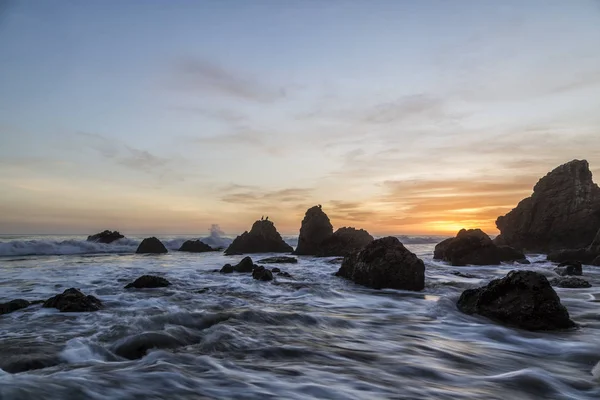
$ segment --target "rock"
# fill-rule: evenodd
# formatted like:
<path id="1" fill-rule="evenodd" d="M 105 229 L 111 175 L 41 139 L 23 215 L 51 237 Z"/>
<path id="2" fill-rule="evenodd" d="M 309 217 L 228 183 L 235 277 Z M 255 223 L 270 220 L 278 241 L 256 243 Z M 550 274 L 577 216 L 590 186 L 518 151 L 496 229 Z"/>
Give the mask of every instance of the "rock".
<path id="1" fill-rule="evenodd" d="M 547 252 L 565 249 L 575 249 L 587 247 L 594 239 L 600 225 L 600 189 L 593 181 L 588 162 L 584 160 L 573 160 L 555 169 L 538 181 L 533 190 L 532 196 L 521 201 L 514 209 L 504 216 L 498 217 L 496 224 L 501 233 L 501 240 L 513 247 L 538 252 Z"/>
<path id="2" fill-rule="evenodd" d="M 186 345 L 183 341 L 163 332 L 146 332 L 126 338 L 114 347 L 114 353 L 124 358 L 131 360 L 139 359 L 145 356 L 150 349 L 167 349 L 179 347 Z"/>
<path id="3" fill-rule="evenodd" d="M 105 230 L 105 231 L 92 235 L 88 236 L 87 241 L 89 241 L 108 244 L 125 237 L 117 231 L 113 231 Z"/>
<path id="4" fill-rule="evenodd" d="M 252 272 L 255 267 L 255 266 L 251 258 L 247 256 L 242 259 L 237 265 L 233 267 L 235 272 L 245 273 Z"/>
<path id="5" fill-rule="evenodd" d="M 568 276 L 575 275 L 582 276 L 582 264 L 579 262 L 566 262 L 558 265 L 559 266 L 553 270 L 559 275 L 562 276 Z"/>
<path id="6" fill-rule="evenodd" d="M 463 278 L 473 279 L 477 279 L 477 276 L 471 274 L 459 272 L 460 271 L 453 271 L 452 274 Z"/>
<path id="7" fill-rule="evenodd" d="M 344 227 L 337 230 L 330 236 L 322 241 L 317 247 L 316 255 L 320 257 L 341 256 L 341 257 L 346 256 L 360 250 L 374 240 L 374 239 L 366 230 L 349 227 Z"/>
<path id="8" fill-rule="evenodd" d="M 316 255 L 319 249 L 319 245 L 333 234 L 333 228 L 327 215 L 322 210 L 321 205 L 312 207 L 307 210 L 301 225 L 298 241 L 298 244 L 294 253 L 298 255 Z"/>
<path id="9" fill-rule="evenodd" d="M 225 264 L 221 269 L 219 272 L 222 273 L 233 273 L 234 271 L 234 267 L 230 264 Z"/>
<path id="10" fill-rule="evenodd" d="M 138 289 L 145 288 L 153 288 L 166 287 L 172 284 L 166 279 L 158 276 L 148 275 L 143 275 L 135 280 L 135 281 L 125 286 L 125 289 L 134 288 Z"/>
<path id="11" fill-rule="evenodd" d="M 598 230 L 595 237 L 592 242 L 589 246 L 588 249 L 591 251 L 598 251 L 596 252 L 600 253 L 600 229 L 598 229 Z"/>
<path id="12" fill-rule="evenodd" d="M 378 289 L 388 288 L 418 291 L 424 289 L 424 263 L 414 254 L 405 248 L 396 237 L 386 237 L 371 242 L 365 248 L 346 257 L 336 275 L 349 279 L 358 284 Z"/>
<path id="13" fill-rule="evenodd" d="M 294 263 L 294 264 L 298 262 L 298 259 L 294 257 L 282 256 L 279 256 L 275 257 L 271 257 L 259 260 L 258 262 L 260 263 L 264 263 L 268 264 L 273 263 Z"/>
<path id="14" fill-rule="evenodd" d="M 255 222 L 249 232 L 245 232 L 234 240 L 224 253 L 230 255 L 242 253 L 281 253 L 292 252 L 293 248 L 283 241 L 282 237 L 277 231 L 272 221 L 266 220 L 260 220 Z"/>
<path id="15" fill-rule="evenodd" d="M 587 248 L 582 248 L 578 249 L 569 249 L 556 251 L 552 252 L 547 256 L 547 260 L 554 262 L 560 263 L 567 262 L 578 262 L 584 264 L 591 264 L 595 257 L 600 254 L 590 250 Z"/>
<path id="16" fill-rule="evenodd" d="M 600 266 L 600 255 L 592 261 L 590 265 L 596 266 Z"/>
<path id="17" fill-rule="evenodd" d="M 501 262 L 516 262 L 520 264 L 530 264 L 530 262 L 525 256 L 523 252 L 506 245 L 497 245 L 497 249 L 499 257 Z"/>
<path id="18" fill-rule="evenodd" d="M 278 273 L 278 276 L 280 276 L 288 278 L 292 278 L 292 275 L 287 272 L 283 271 L 282 271 Z"/>
<path id="19" fill-rule="evenodd" d="M 343 262 L 344 258 L 345 257 L 338 257 L 327 261 L 327 264 L 341 264 Z"/>
<path id="20" fill-rule="evenodd" d="M 560 278 L 555 278 L 550 281 L 551 285 L 563 288 L 588 288 L 592 286 L 590 283 L 583 279 L 574 277 L 558 277 Z"/>
<path id="21" fill-rule="evenodd" d="M 446 251 L 450 245 L 455 240 L 454 236 L 453 238 L 449 238 L 445 239 L 436 245 L 434 249 L 434 259 L 439 260 L 440 260 L 444 259 Z"/>
<path id="22" fill-rule="evenodd" d="M 94 296 L 88 295 L 87 296 L 77 289 L 71 288 L 66 290 L 61 294 L 54 296 L 43 303 L 43 308 L 56 308 L 62 312 L 88 312 L 97 311 L 102 308 L 102 304 L 100 300 Z"/>
<path id="23" fill-rule="evenodd" d="M 271 271 L 273 273 L 278 273 L 282 271 L 278 268 L 276 267 L 274 268 L 272 268 Z"/>
<path id="24" fill-rule="evenodd" d="M 179 251 L 185 252 L 189 252 L 198 253 L 215 251 L 212 247 L 206 244 L 199 240 L 188 240 L 183 243 L 179 249 Z"/>
<path id="25" fill-rule="evenodd" d="M 253 279 L 255 279 L 263 281 L 269 281 L 273 280 L 273 276 L 271 271 L 262 266 L 257 266 L 253 271 L 252 275 Z"/>
<path id="26" fill-rule="evenodd" d="M 458 309 L 467 314 L 478 314 L 496 321 L 528 330 L 551 330 L 571 328 L 575 326 L 574 322 L 570 319 L 567 309 L 562 305 L 558 296 L 548 281 L 542 274 L 531 271 L 511 271 L 506 277 L 492 281 L 486 286 L 475 289 L 464 290 L 457 303 Z"/>
<path id="27" fill-rule="evenodd" d="M 168 251 L 160 240 L 155 237 L 149 237 L 151 238 L 146 238 L 141 242 L 136 251 L 137 254 L 163 254 L 168 252 Z"/>
<path id="28" fill-rule="evenodd" d="M 29 301 L 21 299 L 17 299 L 4 303 L 0 303 L 0 315 L 5 314 L 11 313 L 18 310 L 25 308 L 31 305 Z"/>

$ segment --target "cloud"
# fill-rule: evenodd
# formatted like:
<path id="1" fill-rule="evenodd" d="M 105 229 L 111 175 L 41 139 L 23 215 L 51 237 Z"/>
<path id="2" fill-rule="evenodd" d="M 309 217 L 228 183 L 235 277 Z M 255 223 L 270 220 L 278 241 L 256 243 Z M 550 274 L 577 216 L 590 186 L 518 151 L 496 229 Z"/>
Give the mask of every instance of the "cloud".
<path id="1" fill-rule="evenodd" d="M 267 206 L 274 206 L 278 203 L 293 203 L 304 202 L 311 198 L 312 189 L 304 188 L 290 188 L 268 191 L 262 190 L 257 187 L 238 185 L 230 186 L 223 188 L 226 193 L 222 196 L 221 200 L 228 203 L 244 205 L 254 205 L 259 204 Z"/>

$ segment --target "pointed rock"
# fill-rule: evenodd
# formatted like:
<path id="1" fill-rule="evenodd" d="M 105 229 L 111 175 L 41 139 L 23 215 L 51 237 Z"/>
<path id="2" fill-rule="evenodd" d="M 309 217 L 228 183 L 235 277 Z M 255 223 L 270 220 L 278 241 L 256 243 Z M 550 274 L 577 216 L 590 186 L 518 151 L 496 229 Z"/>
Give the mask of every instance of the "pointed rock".
<path id="1" fill-rule="evenodd" d="M 333 234 L 333 227 L 328 217 L 322 209 L 321 206 L 315 206 L 308 209 L 302 222 L 298 240 L 298 244 L 294 253 L 298 255 L 316 255 L 319 249 L 319 245 Z"/>
<path id="2" fill-rule="evenodd" d="M 137 254 L 161 254 L 168 253 L 168 251 L 160 240 L 155 237 L 151 237 L 143 240 L 138 247 L 136 251 Z"/>
<path id="3" fill-rule="evenodd" d="M 56 308 L 62 312 L 86 312 L 97 311 L 102 308 L 102 304 L 100 300 L 94 296 L 88 295 L 87 296 L 77 289 L 71 288 L 66 290 L 61 294 L 55 296 L 47 300 L 42 307 L 47 308 Z"/>
<path id="4" fill-rule="evenodd" d="M 212 247 L 206 244 L 199 240 L 186 240 L 181 246 L 178 251 L 198 253 L 216 251 Z"/>
<path id="5" fill-rule="evenodd" d="M 253 225 L 250 232 L 245 232 L 234 240 L 230 246 L 226 249 L 225 254 L 228 255 L 252 253 L 285 253 L 292 252 L 293 248 L 283 241 L 282 237 L 277 231 L 272 221 L 266 220 L 258 220 Z"/>

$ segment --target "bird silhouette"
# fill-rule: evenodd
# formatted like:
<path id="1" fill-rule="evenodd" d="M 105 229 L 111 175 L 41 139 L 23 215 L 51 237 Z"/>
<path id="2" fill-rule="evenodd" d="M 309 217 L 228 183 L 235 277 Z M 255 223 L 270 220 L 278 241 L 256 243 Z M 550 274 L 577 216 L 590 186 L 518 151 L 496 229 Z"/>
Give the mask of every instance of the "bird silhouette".
<path id="1" fill-rule="evenodd" d="M 265 220 L 268 221 L 268 217 L 269 219 L 268 215 Z"/>

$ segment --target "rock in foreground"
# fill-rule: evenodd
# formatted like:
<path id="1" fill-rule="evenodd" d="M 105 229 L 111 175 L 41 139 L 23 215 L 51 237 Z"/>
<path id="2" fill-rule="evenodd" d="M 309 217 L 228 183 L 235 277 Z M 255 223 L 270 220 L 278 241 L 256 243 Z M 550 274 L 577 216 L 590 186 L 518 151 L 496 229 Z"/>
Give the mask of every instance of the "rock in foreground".
<path id="1" fill-rule="evenodd" d="M 168 253 L 168 251 L 160 240 L 155 237 L 149 237 L 151 238 L 146 238 L 141 242 L 136 251 L 137 254 L 161 254 Z"/>
<path id="2" fill-rule="evenodd" d="M 567 263 L 562 263 L 558 265 L 559 266 L 553 270 L 559 275 L 562 276 L 570 276 L 575 275 L 582 276 L 582 264 L 579 262 L 565 262 Z"/>
<path id="3" fill-rule="evenodd" d="M 224 254 L 228 255 L 252 253 L 288 253 L 293 251 L 292 247 L 283 241 L 282 237 L 277 231 L 272 221 L 264 220 L 260 220 L 255 222 L 249 232 L 245 232 L 236 238 L 226 250 Z"/>
<path id="4" fill-rule="evenodd" d="M 222 273 L 231 273 L 235 272 L 244 273 L 251 273 L 256 267 L 251 258 L 251 257 L 247 256 L 242 259 L 237 265 L 233 266 L 230 264 L 225 264 L 220 271 Z"/>
<path id="5" fill-rule="evenodd" d="M 294 253 L 298 255 L 316 255 L 322 242 L 333 234 L 333 227 L 327 215 L 322 210 L 321 205 L 308 208 L 301 224 L 298 241 L 298 244 Z"/>
<path id="6" fill-rule="evenodd" d="M 100 300 L 94 296 L 88 295 L 87 296 L 77 289 L 71 288 L 66 290 L 61 294 L 54 296 L 43 303 L 43 308 L 56 308 L 62 312 L 91 312 L 100 310 L 102 308 L 102 304 Z"/>
<path id="7" fill-rule="evenodd" d="M 107 244 L 111 243 L 114 241 L 124 238 L 124 236 L 117 231 L 113 231 L 105 230 L 105 231 L 92 235 L 88 236 L 87 241 L 89 241 Z"/>
<path id="8" fill-rule="evenodd" d="M 148 275 L 143 275 L 135 280 L 135 281 L 125 286 L 125 289 L 134 288 L 140 289 L 143 288 L 153 288 L 166 287 L 172 284 L 166 279 L 158 276 Z"/>
<path id="9" fill-rule="evenodd" d="M 29 301 L 21 299 L 17 299 L 4 303 L 0 303 L 0 315 L 5 314 L 11 313 L 18 310 L 23 309 L 31 305 Z"/>
<path id="10" fill-rule="evenodd" d="M 364 249 L 346 257 L 336 275 L 349 279 L 358 284 L 378 289 L 388 288 L 419 291 L 424 288 L 424 273 L 425 269 L 423 261 L 404 247 L 396 237 L 386 237 L 371 242 Z"/>
<path id="11" fill-rule="evenodd" d="M 575 277 L 558 277 L 560 278 L 553 278 L 550 282 L 552 286 L 556 286 L 562 288 L 588 288 L 592 286 L 589 282 L 583 279 Z"/>
<path id="12" fill-rule="evenodd" d="M 212 247 L 206 244 L 199 240 L 186 240 L 181 246 L 178 251 L 198 253 L 216 251 Z"/>
<path id="13" fill-rule="evenodd" d="M 558 296 L 548 281 L 542 274 L 531 271 L 511 271 L 506 277 L 492 281 L 486 286 L 475 289 L 470 289 L 463 292 L 457 302 L 458 309 L 467 314 L 478 314 L 501 323 L 532 331 L 543 330 L 553 330 L 571 328 L 575 326 L 574 322 L 570 319 L 567 309 L 562 305 Z"/>
<path id="14" fill-rule="evenodd" d="M 258 266 L 253 270 L 252 275 L 253 279 L 264 281 L 269 281 L 273 280 L 273 276 L 272 271 L 262 266 Z"/>
<path id="15" fill-rule="evenodd" d="M 317 247 L 316 255 L 320 257 L 328 257 L 332 256 L 339 257 L 344 257 L 362 249 L 374 240 L 374 239 L 366 230 L 349 227 L 344 227 L 339 229 L 329 237 L 322 241 Z"/>
<path id="16" fill-rule="evenodd" d="M 275 257 L 271 257 L 259 260 L 258 263 L 262 263 L 271 264 L 276 263 L 274 264 L 285 263 L 294 263 L 294 264 L 298 262 L 298 259 L 294 257 L 282 256 L 277 256 Z"/>

